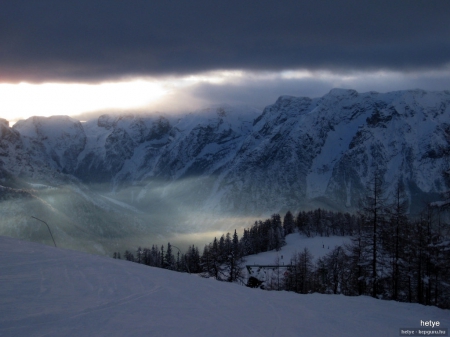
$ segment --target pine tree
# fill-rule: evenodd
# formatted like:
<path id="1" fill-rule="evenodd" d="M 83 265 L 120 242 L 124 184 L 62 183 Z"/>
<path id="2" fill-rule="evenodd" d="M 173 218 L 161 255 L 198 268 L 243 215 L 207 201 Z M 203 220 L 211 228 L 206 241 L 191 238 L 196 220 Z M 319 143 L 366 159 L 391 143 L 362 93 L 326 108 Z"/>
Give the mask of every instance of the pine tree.
<path id="1" fill-rule="evenodd" d="M 295 222 L 294 217 L 290 211 L 288 211 L 284 217 L 283 222 L 283 227 L 285 235 L 288 235 L 294 232 L 295 224 Z"/>
<path id="2" fill-rule="evenodd" d="M 279 214 L 278 213 L 271 215 L 271 222 L 272 228 L 276 228 L 280 227 L 281 229 L 282 225 L 281 218 Z"/>
<path id="3" fill-rule="evenodd" d="M 152 266 L 157 267 L 161 267 L 161 261 L 160 252 L 157 246 L 153 245 L 152 246 L 151 250 L 150 248 L 150 252 L 149 265 Z"/>
<path id="4" fill-rule="evenodd" d="M 249 230 L 245 229 L 244 230 L 243 235 L 241 239 L 242 254 L 243 256 L 247 256 L 253 254 L 253 246 L 252 244 L 250 235 Z"/>
<path id="5" fill-rule="evenodd" d="M 392 202 L 387 209 L 387 213 L 389 218 L 387 230 L 383 234 L 384 250 L 389 254 L 390 262 L 386 267 L 390 272 L 389 276 L 391 285 L 392 293 L 390 297 L 394 300 L 398 300 L 401 286 L 402 260 L 406 236 L 409 226 L 407 215 L 408 207 L 408 200 L 403 181 L 399 180 L 396 185 Z"/>
<path id="6" fill-rule="evenodd" d="M 250 236 L 252 244 L 252 250 L 253 254 L 257 254 L 261 252 L 261 246 L 262 246 L 261 242 L 262 242 L 260 233 L 259 224 L 256 220 L 255 222 L 251 229 L 250 230 Z"/>
<path id="7" fill-rule="evenodd" d="M 305 234 L 304 230 L 305 228 L 307 219 L 306 212 L 302 211 L 303 212 L 299 212 L 296 218 L 296 225 L 299 232 L 300 233 Z"/>
<path id="8" fill-rule="evenodd" d="M 166 258 L 164 251 L 164 245 L 161 245 L 160 258 L 160 266 L 161 268 L 165 268 L 166 267 L 166 263 L 165 256 Z"/>
<path id="9" fill-rule="evenodd" d="M 269 232 L 272 227 L 272 223 L 270 219 L 268 219 L 263 222 L 259 222 L 259 228 L 261 243 L 261 251 L 264 252 L 271 250 L 271 243 L 270 241 L 271 237 Z"/>
<path id="10" fill-rule="evenodd" d="M 218 280 L 223 280 L 224 276 L 222 262 L 223 264 L 222 258 L 222 254 L 219 248 L 219 244 L 216 237 L 214 240 L 209 250 L 211 259 L 211 276 Z"/>
<path id="11" fill-rule="evenodd" d="M 177 252 L 176 265 L 176 269 L 174 270 L 179 271 L 183 271 L 183 267 L 180 259 L 180 252 Z"/>
<path id="12" fill-rule="evenodd" d="M 202 271 L 201 266 L 201 261 L 199 253 L 198 248 L 193 245 L 189 246 L 187 254 L 185 255 L 186 261 L 187 264 L 191 273 L 199 273 Z"/>
<path id="13" fill-rule="evenodd" d="M 243 278 L 242 267 L 243 260 L 241 251 L 241 247 L 239 243 L 239 239 L 236 230 L 235 230 L 232 238 L 229 252 L 226 263 L 226 267 L 229 275 L 228 280 L 229 282 L 242 281 Z"/>
<path id="14" fill-rule="evenodd" d="M 135 262 L 135 259 L 133 253 L 132 253 L 127 250 L 126 250 L 124 254 L 126 260 L 128 261 Z"/>
<path id="15" fill-rule="evenodd" d="M 214 275 L 213 266 L 213 262 L 211 253 L 210 248 L 212 244 L 208 244 L 210 245 L 205 245 L 201 258 L 201 260 L 200 264 L 201 268 L 202 276 L 207 277 Z"/>
<path id="16" fill-rule="evenodd" d="M 218 245 L 218 260 L 221 264 L 222 263 L 226 260 L 226 256 L 227 252 L 226 251 L 225 241 L 225 237 L 226 236 L 222 235 L 219 240 Z"/>
<path id="17" fill-rule="evenodd" d="M 368 278 L 370 262 L 370 258 L 367 250 L 365 246 L 366 244 L 365 240 L 366 234 L 364 231 L 364 225 L 366 221 L 364 216 L 360 215 L 356 221 L 356 229 L 354 234 L 351 239 L 351 244 L 347 245 L 346 248 L 349 258 L 349 278 L 350 288 L 354 291 L 353 295 L 362 295 L 366 293 L 366 281 Z"/>
<path id="18" fill-rule="evenodd" d="M 138 248 L 136 252 L 136 262 L 138 263 L 142 263 L 142 259 L 143 251 L 141 247 L 138 247 Z"/>
<path id="19" fill-rule="evenodd" d="M 164 268 L 168 269 L 173 270 L 175 266 L 175 260 L 172 251 L 172 247 L 170 243 L 167 244 L 167 249 L 165 255 L 164 261 L 165 263 Z"/>
<path id="20" fill-rule="evenodd" d="M 278 251 L 282 249 L 280 248 L 286 244 L 284 237 L 284 236 L 282 233 L 283 229 L 279 227 L 277 227 L 274 232 L 274 248 L 277 252 Z"/>
<path id="21" fill-rule="evenodd" d="M 363 202 L 362 211 L 364 213 L 366 221 L 365 226 L 366 227 L 365 244 L 366 248 L 370 250 L 371 254 L 371 276 L 369 280 L 372 289 L 371 294 L 372 297 L 377 297 L 378 289 L 378 272 L 380 232 L 384 224 L 385 206 L 384 188 L 381 174 L 377 169 L 369 182 L 366 188 L 368 192 Z"/>

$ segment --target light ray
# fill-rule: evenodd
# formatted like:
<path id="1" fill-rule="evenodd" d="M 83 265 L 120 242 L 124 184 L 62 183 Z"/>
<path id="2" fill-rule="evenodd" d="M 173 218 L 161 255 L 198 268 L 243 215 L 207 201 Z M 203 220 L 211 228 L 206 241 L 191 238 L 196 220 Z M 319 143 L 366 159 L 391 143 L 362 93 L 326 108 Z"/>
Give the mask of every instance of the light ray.
<path id="1" fill-rule="evenodd" d="M 54 83 L 34 84 L 27 83 L 11 84 L 0 84 L 1 110 L 0 116 L 12 121 L 36 115 L 42 116 L 79 114 L 83 112 L 110 109 L 131 109 L 145 106 L 165 95 L 167 91 L 162 85 L 154 81 L 138 80 L 123 82 L 109 82 L 97 84 L 79 84 Z"/>

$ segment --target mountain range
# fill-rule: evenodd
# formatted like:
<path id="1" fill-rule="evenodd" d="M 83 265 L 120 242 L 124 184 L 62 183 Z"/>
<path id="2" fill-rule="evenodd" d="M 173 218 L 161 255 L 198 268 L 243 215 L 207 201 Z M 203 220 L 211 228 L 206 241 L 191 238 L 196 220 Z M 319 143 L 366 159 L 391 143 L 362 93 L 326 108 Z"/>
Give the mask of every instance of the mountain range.
<path id="1" fill-rule="evenodd" d="M 256 218 L 278 212 L 295 211 L 319 207 L 350 212 L 356 211 L 367 190 L 367 184 L 376 172 L 382 175 L 387 197 L 393 193 L 396 182 L 402 181 L 406 187 L 411 212 L 418 210 L 426 202 L 439 199 L 440 194 L 449 189 L 450 181 L 444 173 L 449 171 L 450 141 L 450 91 L 432 92 L 413 90 L 382 93 L 373 92 L 359 93 L 353 90 L 334 89 L 321 98 L 283 96 L 262 111 L 247 107 L 234 107 L 223 104 L 182 115 L 108 114 L 86 121 L 79 121 L 67 116 L 35 117 L 19 121 L 11 127 L 6 120 L 0 118 L 0 190 L 1 234 L 51 243 L 47 232 L 30 216 L 35 216 L 52 224 L 56 241 L 67 247 L 105 254 L 120 246 L 144 242 L 152 238 L 166 239 L 173 233 L 196 233 L 250 226 Z"/>

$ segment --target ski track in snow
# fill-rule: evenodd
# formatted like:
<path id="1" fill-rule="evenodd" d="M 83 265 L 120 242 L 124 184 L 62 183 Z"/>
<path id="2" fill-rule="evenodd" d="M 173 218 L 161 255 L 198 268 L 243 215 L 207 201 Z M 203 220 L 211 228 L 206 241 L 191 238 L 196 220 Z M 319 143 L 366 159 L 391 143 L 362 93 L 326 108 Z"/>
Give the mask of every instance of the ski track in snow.
<path id="1" fill-rule="evenodd" d="M 45 246 L 0 236 L 0 262 L 2 269 L 0 276 L 0 336 L 217 336 L 370 336 L 398 336 L 400 327 L 419 327 L 421 320 L 440 320 L 440 327 L 450 328 L 450 311 L 421 305 L 378 300 L 363 296 L 359 297 L 314 294 L 306 295 L 246 288 L 241 286 L 145 266 L 129 262 Z"/>

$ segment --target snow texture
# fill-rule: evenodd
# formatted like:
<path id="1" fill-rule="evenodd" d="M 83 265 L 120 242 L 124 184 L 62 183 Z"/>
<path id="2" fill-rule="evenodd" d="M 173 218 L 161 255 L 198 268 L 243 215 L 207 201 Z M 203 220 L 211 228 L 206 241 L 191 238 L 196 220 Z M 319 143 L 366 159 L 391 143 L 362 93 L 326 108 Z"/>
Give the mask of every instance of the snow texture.
<path id="1" fill-rule="evenodd" d="M 420 320 L 439 321 L 441 329 L 450 327 L 450 311 L 420 305 L 378 300 L 367 297 L 345 297 L 340 295 L 298 294 L 285 292 L 265 291 L 169 271 L 117 260 L 0 237 L 0 263 L 2 267 L 0 294 L 0 336 L 52 336 L 247 336 L 330 336 L 361 337 L 398 336 L 400 328 L 420 326 Z"/>

